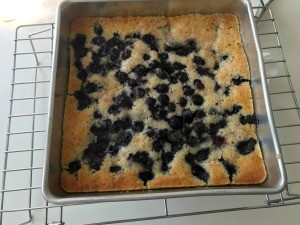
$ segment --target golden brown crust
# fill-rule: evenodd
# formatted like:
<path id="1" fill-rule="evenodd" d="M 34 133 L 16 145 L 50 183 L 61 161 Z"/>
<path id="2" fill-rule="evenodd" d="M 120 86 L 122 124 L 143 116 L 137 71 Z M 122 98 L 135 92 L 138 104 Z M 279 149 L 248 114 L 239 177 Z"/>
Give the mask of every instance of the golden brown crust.
<path id="1" fill-rule="evenodd" d="M 127 36 L 137 32 L 142 35 L 147 34 L 153 34 L 157 39 L 158 50 L 162 51 L 165 44 L 178 43 L 183 43 L 187 40 L 195 40 L 199 51 L 183 57 L 171 53 L 168 60 L 172 63 L 179 62 L 185 65 L 189 80 L 188 84 L 193 85 L 192 81 L 199 78 L 205 86 L 204 90 L 196 90 L 197 94 L 204 96 L 204 104 L 200 107 L 195 105 L 189 100 L 186 107 L 193 111 L 200 109 L 204 110 L 207 114 L 201 121 L 208 127 L 222 119 L 219 115 L 210 113 L 211 109 L 224 114 L 225 110 L 231 110 L 237 105 L 241 107 L 238 113 L 231 114 L 226 119 L 228 125 L 218 130 L 217 136 L 225 137 L 225 143 L 219 146 L 214 142 L 213 137 L 195 147 L 184 144 L 181 150 L 174 154 L 174 158 L 170 164 L 167 172 L 161 172 L 161 155 L 153 150 L 153 140 L 146 135 L 146 128 L 161 129 L 170 129 L 168 122 L 163 120 L 158 121 L 153 118 L 145 102 L 145 98 L 136 99 L 131 109 L 126 111 L 122 110 L 118 115 L 112 115 L 108 112 L 109 108 L 114 102 L 117 95 L 128 90 L 115 79 L 116 71 L 111 69 L 104 77 L 90 71 L 87 80 L 97 85 L 100 91 L 87 95 L 93 100 L 89 107 L 82 110 L 78 109 L 75 93 L 85 85 L 77 76 L 79 69 L 75 66 L 76 62 L 74 48 L 70 46 L 70 68 L 68 92 L 65 108 L 62 159 L 61 185 L 66 192 L 76 192 L 114 191 L 165 188 L 177 187 L 257 184 L 263 182 L 267 175 L 265 169 L 260 147 L 257 141 L 253 152 L 249 154 L 242 154 L 238 152 L 237 145 L 243 141 L 251 139 L 258 140 L 255 131 L 257 125 L 241 124 L 240 117 L 254 114 L 251 91 L 249 83 L 250 73 L 247 60 L 240 35 L 237 17 L 231 14 L 192 14 L 172 17 L 83 18 L 73 21 L 71 28 L 70 40 L 74 40 L 77 34 L 86 34 L 85 47 L 90 50 L 80 60 L 83 69 L 87 71 L 92 62 L 93 52 L 99 52 L 99 47 L 92 44 L 92 40 L 95 36 L 93 24 L 100 23 L 103 29 L 103 38 L 110 39 L 116 31 L 122 40 Z M 90 131 L 92 124 L 97 124 L 92 114 L 98 110 L 104 118 L 113 121 L 124 118 L 129 115 L 133 120 L 143 121 L 146 127 L 142 133 L 132 132 L 132 139 L 128 145 L 121 148 L 120 153 L 116 155 L 106 154 L 99 169 L 90 169 L 89 159 L 84 155 L 88 145 L 97 139 Z M 159 60 L 158 54 L 141 40 L 136 39 L 132 48 L 131 57 L 121 63 L 120 70 L 133 76 L 130 72 L 136 65 L 144 63 L 143 54 L 149 54 L 152 60 Z M 145 151 L 153 161 L 152 171 L 155 176 L 146 183 L 139 177 L 145 166 L 140 163 L 134 163 L 130 157 L 140 151 Z M 184 94 L 181 82 L 169 86 L 168 94 L 170 101 L 177 104 L 176 111 L 168 114 L 168 120 L 173 115 L 181 115 L 183 108 L 178 105 Z M 205 61 L 206 68 L 215 68 L 217 62 L 219 68 L 212 71 L 214 79 L 208 76 L 199 76 L 198 67 L 192 60 L 195 55 L 201 56 Z M 150 90 L 147 95 L 157 99 L 158 95 L 153 87 L 165 82 L 150 72 L 147 82 L 141 86 Z M 201 149 L 210 148 L 209 158 L 203 161 L 187 163 L 187 155 L 192 154 L 194 158 Z M 206 172 L 200 180 L 196 175 L 199 166 Z M 71 173 L 70 165 L 73 161 L 81 166 Z M 117 172 L 110 172 L 111 168 L 116 165 L 122 168 Z M 239 84 L 233 84 L 233 80 L 245 79 Z M 229 93 L 224 95 L 226 87 Z M 216 89 L 216 83 L 221 87 Z M 223 60 L 224 55 L 228 57 Z"/>

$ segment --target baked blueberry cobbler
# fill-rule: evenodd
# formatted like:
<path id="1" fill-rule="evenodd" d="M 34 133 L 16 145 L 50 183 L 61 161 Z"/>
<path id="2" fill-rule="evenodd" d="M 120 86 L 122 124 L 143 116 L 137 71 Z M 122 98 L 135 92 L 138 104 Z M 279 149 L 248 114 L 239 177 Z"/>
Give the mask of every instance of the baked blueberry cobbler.
<path id="1" fill-rule="evenodd" d="M 73 21 L 69 38 L 70 50 L 70 68 L 68 92 L 65 105 L 62 156 L 61 162 L 62 168 L 61 183 L 64 190 L 70 192 L 113 191 L 178 187 L 250 184 L 257 184 L 265 181 L 266 173 L 256 131 L 257 120 L 254 113 L 250 84 L 250 72 L 240 35 L 237 17 L 231 14 L 192 14 L 172 17 L 81 18 Z"/>

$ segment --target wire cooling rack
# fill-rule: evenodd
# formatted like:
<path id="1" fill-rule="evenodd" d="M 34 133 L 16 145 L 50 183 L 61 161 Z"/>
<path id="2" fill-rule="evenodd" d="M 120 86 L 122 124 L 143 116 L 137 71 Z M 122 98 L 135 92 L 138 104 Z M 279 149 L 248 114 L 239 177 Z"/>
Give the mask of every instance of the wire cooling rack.
<path id="1" fill-rule="evenodd" d="M 97 223 L 106 224 L 133 222 L 191 216 L 214 213 L 276 207 L 300 204 L 300 153 L 298 148 L 300 144 L 297 136 L 300 132 L 300 110 L 280 42 L 272 13 L 268 6 L 253 7 L 256 13 L 257 25 L 261 44 L 264 55 L 272 109 L 288 175 L 288 185 L 284 192 L 277 195 L 243 196 L 216 196 L 208 197 L 176 198 L 140 201 L 111 203 L 102 203 L 86 205 L 72 205 L 63 207 L 51 204 L 44 200 L 41 193 L 41 181 L 43 164 L 50 76 L 53 41 L 54 24 L 38 24 L 19 27 L 16 31 L 13 74 L 11 83 L 12 87 L 8 128 L 6 141 L 1 196 L 0 224 L 47 224 L 52 225 Z"/>

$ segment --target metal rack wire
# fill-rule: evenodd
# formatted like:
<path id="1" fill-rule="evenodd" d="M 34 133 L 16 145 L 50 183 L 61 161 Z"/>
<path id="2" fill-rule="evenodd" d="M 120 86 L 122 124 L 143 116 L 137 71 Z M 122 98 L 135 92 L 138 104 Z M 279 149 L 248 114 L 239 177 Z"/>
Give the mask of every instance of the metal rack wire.
<path id="1" fill-rule="evenodd" d="M 296 130 L 300 130 L 300 110 L 282 49 L 272 13 L 268 6 L 264 6 L 252 8 L 258 12 L 264 12 L 264 14 L 256 14 L 259 35 L 263 52 L 271 57 L 267 58 L 265 62 L 270 95 L 273 112 L 288 175 L 288 185 L 285 191 L 277 195 L 255 196 L 226 196 L 152 200 L 131 202 L 111 203 L 102 203 L 89 205 L 61 206 L 53 205 L 45 201 L 41 194 L 41 175 L 45 140 L 48 99 L 53 41 L 53 34 L 54 24 L 39 24 L 19 27 L 16 32 L 15 42 L 14 63 L 10 104 L 9 120 L 6 141 L 1 196 L 0 224 L 50 224 L 55 225 L 82 223 L 100 222 L 100 224 L 108 224 L 173 218 L 200 215 L 204 214 L 267 208 L 300 204 L 300 154 L 297 148 L 300 144 L 294 134 Z M 81 221 L 73 218 L 79 210 L 88 209 L 93 210 L 97 209 L 99 217 L 96 221 L 88 221 L 88 212 Z M 122 209 L 123 213 L 112 216 L 106 214 L 113 208 Z M 144 209 L 148 213 L 134 212 L 126 209 L 133 206 L 137 209 Z M 185 205 L 184 209 L 177 205 Z"/>

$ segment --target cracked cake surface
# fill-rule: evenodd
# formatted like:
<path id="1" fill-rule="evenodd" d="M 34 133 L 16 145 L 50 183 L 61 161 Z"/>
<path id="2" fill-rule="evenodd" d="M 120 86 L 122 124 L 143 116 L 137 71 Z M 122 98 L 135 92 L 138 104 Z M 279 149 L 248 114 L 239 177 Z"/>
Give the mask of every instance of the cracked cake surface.
<path id="1" fill-rule="evenodd" d="M 190 14 L 171 17 L 152 17 L 80 18 L 72 22 L 69 39 L 70 53 L 70 66 L 68 90 L 65 106 L 62 143 L 61 174 L 61 186 L 67 192 L 115 191 L 180 187 L 257 184 L 263 182 L 267 176 L 256 132 L 256 125 L 258 121 L 255 116 L 250 85 L 250 71 L 240 35 L 238 19 L 234 14 Z"/>

